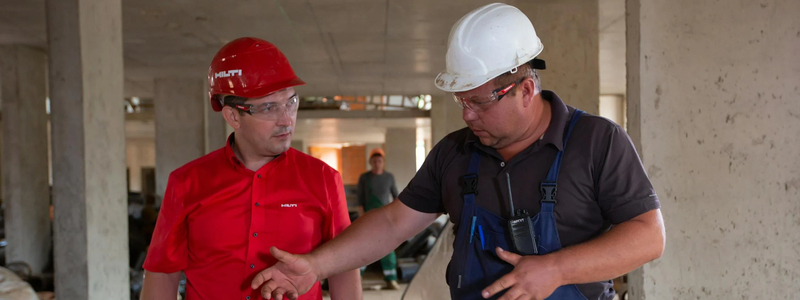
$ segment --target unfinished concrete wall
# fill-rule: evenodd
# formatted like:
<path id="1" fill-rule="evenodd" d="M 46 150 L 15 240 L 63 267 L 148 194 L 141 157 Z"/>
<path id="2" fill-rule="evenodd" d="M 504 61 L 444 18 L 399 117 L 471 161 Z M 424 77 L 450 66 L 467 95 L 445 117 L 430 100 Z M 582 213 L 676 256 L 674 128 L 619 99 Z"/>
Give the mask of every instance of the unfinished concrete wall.
<path id="1" fill-rule="evenodd" d="M 214 118 L 204 107 L 208 101 L 204 87 L 204 81 L 199 79 L 169 78 L 156 78 L 155 83 L 155 128 L 157 201 L 159 207 L 167 185 L 169 176 L 171 172 L 187 163 L 204 155 L 208 146 L 224 145 L 224 138 L 220 142 L 218 133 L 213 143 L 206 143 L 206 120 Z M 218 113 L 215 117 L 222 118 Z"/>
<path id="2" fill-rule="evenodd" d="M 399 192 L 403 190 L 416 173 L 416 168 L 415 164 L 416 160 L 416 128 L 388 128 L 386 134 L 385 150 L 386 158 L 386 162 L 385 166 L 386 170 L 394 175 L 397 187 Z"/>
<path id="3" fill-rule="evenodd" d="M 532 22 L 544 46 L 544 50 L 539 57 L 547 61 L 547 69 L 540 72 L 543 89 L 553 90 L 568 104 L 579 108 L 589 113 L 597 115 L 599 108 L 598 102 L 600 85 L 599 80 L 599 59 L 598 0 L 563 0 L 557 1 L 543 0 L 537 1 L 520 0 L 507 2 L 517 7 L 527 15 Z"/>
<path id="4" fill-rule="evenodd" d="M 208 83 L 204 80 L 202 89 L 204 108 L 206 114 L 205 125 L 205 153 L 207 154 L 225 146 L 227 138 L 226 129 L 227 124 L 220 112 L 214 111 L 210 104 L 210 100 L 208 98 Z"/>
<path id="5" fill-rule="evenodd" d="M 2 198 L 5 216 L 5 237 L 8 243 L 5 253 L 6 262 L 24 262 L 30 266 L 34 274 L 40 274 L 49 261 L 49 253 L 52 242 L 49 213 L 50 193 L 48 178 L 48 152 L 47 117 L 45 104 L 47 88 L 46 77 L 46 54 L 40 50 L 22 46 L 0 46 L 0 100 L 3 104 L 2 119 L 3 125 L 2 143 L 4 148 L 1 155 L 3 180 Z"/>
<path id="6" fill-rule="evenodd" d="M 800 0 L 737 1 L 649 0 L 628 0 L 628 120 L 632 135 L 661 200 L 667 229 L 667 248 L 663 257 L 631 275 L 633 299 L 796 299 L 800 293 L 800 58 Z"/>
<path id="7" fill-rule="evenodd" d="M 459 129 L 466 127 L 466 125 L 462 117 L 462 110 L 453 100 L 452 94 L 448 94 L 432 95 L 431 116 L 431 135 L 433 144 L 437 143 L 448 134 Z"/>

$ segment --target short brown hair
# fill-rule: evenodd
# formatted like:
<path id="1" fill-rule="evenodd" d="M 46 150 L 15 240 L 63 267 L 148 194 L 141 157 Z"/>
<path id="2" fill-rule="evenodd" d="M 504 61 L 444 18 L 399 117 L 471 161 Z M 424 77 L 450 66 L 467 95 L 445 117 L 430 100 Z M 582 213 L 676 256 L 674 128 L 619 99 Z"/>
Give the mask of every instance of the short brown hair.
<path id="1" fill-rule="evenodd" d="M 245 103 L 245 102 L 250 99 L 243 97 L 231 95 L 228 95 L 223 97 L 223 103 L 222 101 L 223 106 L 229 106 L 234 107 L 234 105 L 240 105 Z M 241 110 L 237 109 L 237 110 L 241 116 L 245 113 Z"/>
<path id="2" fill-rule="evenodd" d="M 535 94 L 541 92 L 541 88 L 540 79 L 538 73 L 532 66 L 532 62 L 529 62 L 517 67 L 515 74 L 510 71 L 500 75 L 494 78 L 494 82 L 498 87 L 507 85 L 511 83 L 516 82 L 523 78 L 527 77 L 531 77 L 533 79 L 535 86 Z M 511 95 L 515 95 L 517 89 L 511 90 Z"/>

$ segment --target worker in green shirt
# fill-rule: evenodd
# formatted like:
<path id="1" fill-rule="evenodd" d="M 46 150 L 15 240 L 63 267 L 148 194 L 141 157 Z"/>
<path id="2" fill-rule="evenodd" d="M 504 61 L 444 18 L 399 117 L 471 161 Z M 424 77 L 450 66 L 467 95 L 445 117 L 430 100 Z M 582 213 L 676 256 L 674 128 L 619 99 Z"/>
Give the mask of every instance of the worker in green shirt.
<path id="1" fill-rule="evenodd" d="M 371 170 L 363 174 L 359 177 L 357 194 L 358 196 L 358 202 L 365 212 L 385 206 L 397 198 L 398 194 L 397 188 L 394 177 L 391 173 L 385 171 L 385 154 L 380 148 L 376 148 L 370 154 L 369 162 Z M 394 252 L 391 252 L 380 260 L 384 275 L 384 279 L 387 283 L 387 288 L 396 290 L 400 288 L 397 282 L 397 259 Z M 361 268 L 362 274 L 366 266 Z"/>

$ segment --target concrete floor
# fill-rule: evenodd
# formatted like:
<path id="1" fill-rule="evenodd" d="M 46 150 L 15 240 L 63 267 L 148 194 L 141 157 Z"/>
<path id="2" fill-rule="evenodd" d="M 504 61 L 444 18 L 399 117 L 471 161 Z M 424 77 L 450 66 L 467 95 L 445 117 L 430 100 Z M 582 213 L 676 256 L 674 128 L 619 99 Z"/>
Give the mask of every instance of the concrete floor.
<path id="1" fill-rule="evenodd" d="M 372 290 L 368 288 L 369 286 L 365 285 L 363 296 L 363 300 L 400 300 L 406 287 L 409 286 L 406 284 L 400 284 L 401 290 Z M 326 291 L 323 296 L 323 300 L 329 300 L 331 299 L 328 293 Z M 383 284 L 379 282 L 378 284 Z"/>
<path id="2" fill-rule="evenodd" d="M 382 274 L 372 272 L 368 270 L 364 275 L 362 279 L 363 295 L 363 300 L 400 300 L 404 292 L 408 285 L 407 283 L 400 283 L 400 290 L 389 290 L 385 289 L 386 285 L 382 278 Z M 323 300 L 331 300 L 330 296 L 327 291 L 323 291 Z"/>

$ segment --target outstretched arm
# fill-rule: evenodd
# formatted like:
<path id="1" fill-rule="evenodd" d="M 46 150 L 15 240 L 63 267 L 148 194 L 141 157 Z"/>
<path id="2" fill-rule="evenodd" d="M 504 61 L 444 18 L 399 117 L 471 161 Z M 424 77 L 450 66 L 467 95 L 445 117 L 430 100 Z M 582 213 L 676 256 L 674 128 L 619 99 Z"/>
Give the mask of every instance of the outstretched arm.
<path id="1" fill-rule="evenodd" d="M 419 212 L 408 207 L 400 201 L 394 201 L 388 205 L 365 214 L 338 236 L 306 255 L 291 254 L 273 247 L 271 251 L 279 263 L 257 274 L 251 285 L 254 290 L 261 287 L 264 298 L 282 299 L 284 293 L 293 299 L 309 290 L 314 283 L 320 280 L 376 261 L 395 249 L 398 245 L 426 228 L 436 220 L 437 214 Z"/>
<path id="2" fill-rule="evenodd" d="M 358 269 L 354 269 L 331 277 L 329 279 L 330 292 L 332 300 L 339 300 L 362 299 L 362 290 L 360 273 Z"/>

